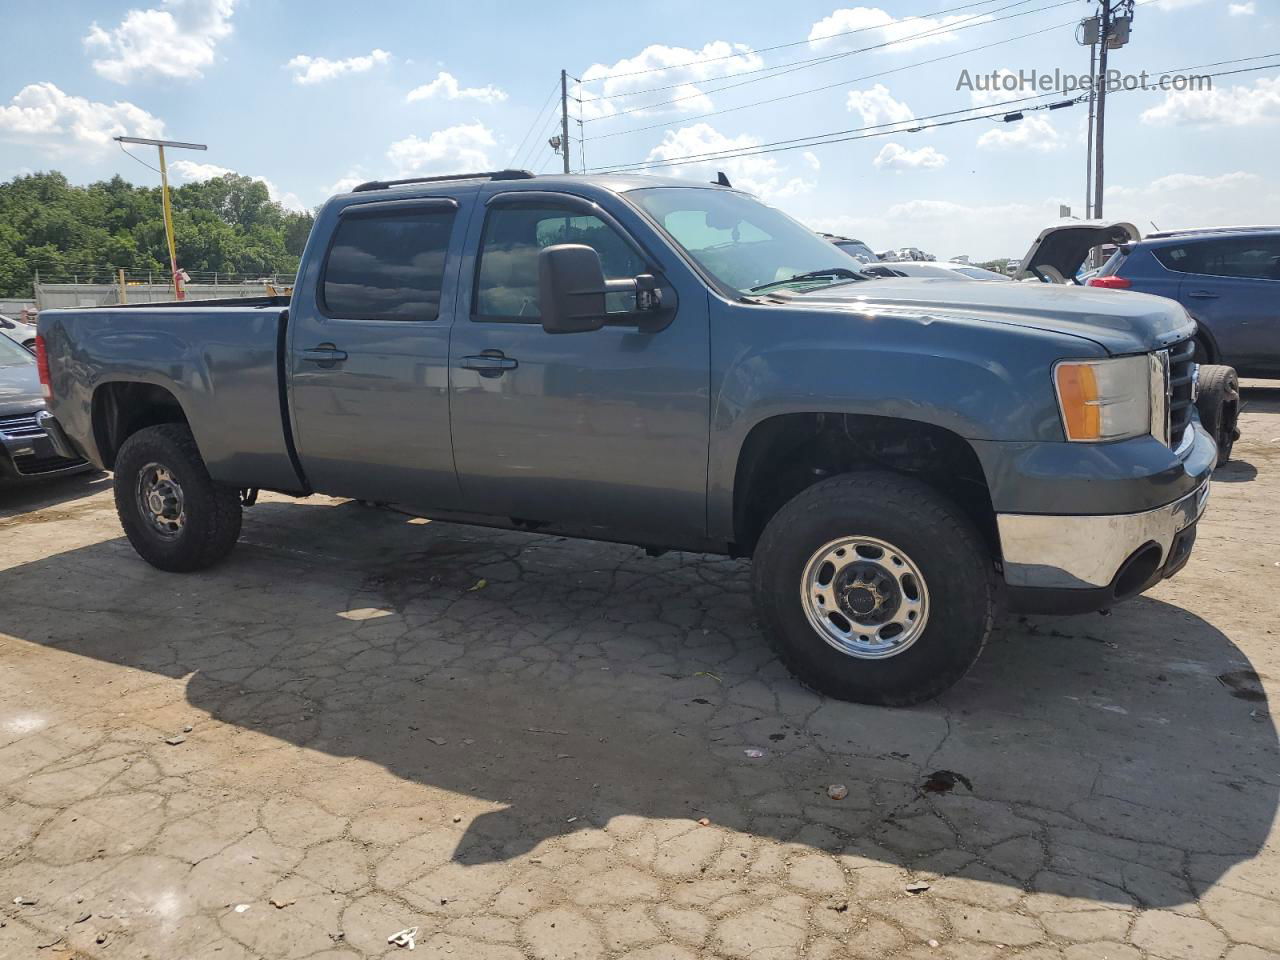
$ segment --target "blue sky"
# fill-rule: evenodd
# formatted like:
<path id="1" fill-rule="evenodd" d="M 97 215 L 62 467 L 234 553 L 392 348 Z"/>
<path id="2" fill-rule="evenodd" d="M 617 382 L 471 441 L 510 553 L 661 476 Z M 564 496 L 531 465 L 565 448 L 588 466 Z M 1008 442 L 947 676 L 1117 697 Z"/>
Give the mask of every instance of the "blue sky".
<path id="1" fill-rule="evenodd" d="M 917 245 L 943 257 L 1020 255 L 1062 202 L 1083 208 L 1086 108 L 1034 112 L 1015 125 L 985 119 L 912 133 L 918 118 L 975 107 L 984 95 L 956 88 L 961 72 L 1087 70 L 1088 50 L 1075 44 L 1071 23 L 1094 11 L 1088 0 L 879 0 L 860 5 L 821 0 L 766 0 L 567 3 L 306 2 L 279 0 L 142 0 L 136 3 L 0 0 L 7 53 L 0 65 L 0 178 L 56 167 L 78 183 L 120 174 L 142 184 L 157 176 L 121 153 L 109 137 L 121 133 L 206 142 L 208 153 L 172 153 L 176 181 L 231 170 L 266 180 L 278 200 L 310 208 L 359 179 L 520 165 L 550 172 L 561 162 L 546 144 L 556 119 L 548 112 L 534 125 L 564 66 L 575 79 L 572 137 L 584 132 L 587 167 L 672 159 L 866 127 L 880 135 L 861 140 L 667 167 L 663 173 L 709 180 L 717 170 L 815 227 L 859 236 L 876 248 Z M 1280 221 L 1275 157 L 1280 153 L 1280 3 L 1275 0 L 1146 0 L 1136 8 L 1131 44 L 1113 55 L 1113 67 L 1157 71 L 1275 53 L 1276 57 L 1197 71 L 1231 70 L 1274 61 L 1275 69 L 1216 78 L 1213 92 L 1128 92 L 1108 98 L 1108 215 L 1135 220 L 1141 228 Z"/>

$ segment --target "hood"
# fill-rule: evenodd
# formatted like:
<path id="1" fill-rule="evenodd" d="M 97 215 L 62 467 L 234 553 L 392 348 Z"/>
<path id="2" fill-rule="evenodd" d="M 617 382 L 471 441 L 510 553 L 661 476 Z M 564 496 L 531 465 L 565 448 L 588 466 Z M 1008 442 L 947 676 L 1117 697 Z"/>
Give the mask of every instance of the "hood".
<path id="1" fill-rule="evenodd" d="M 1141 235 L 1132 223 L 1117 221 L 1066 220 L 1042 230 L 1024 257 L 1014 278 L 1043 277 L 1057 283 L 1070 283 L 1084 263 L 1089 253 L 1094 247 L 1110 244 L 1116 245 L 1141 240 Z"/>
<path id="2" fill-rule="evenodd" d="M 951 317 L 1005 324 L 1053 333 L 1066 334 L 1093 341 L 1114 355 L 1146 352 L 1186 338 L 1194 332 L 1194 323 L 1181 305 L 1165 298 L 1124 291 L 1038 283 L 979 283 L 968 280 L 894 278 L 842 284 L 801 293 L 780 293 L 775 298 L 791 304 L 842 309 L 901 311 L 941 318 Z"/>
<path id="3" fill-rule="evenodd" d="M 15 365 L 0 365 L 0 417 L 29 413 L 45 408 L 35 360 L 33 355 L 29 364 L 23 363 Z"/>

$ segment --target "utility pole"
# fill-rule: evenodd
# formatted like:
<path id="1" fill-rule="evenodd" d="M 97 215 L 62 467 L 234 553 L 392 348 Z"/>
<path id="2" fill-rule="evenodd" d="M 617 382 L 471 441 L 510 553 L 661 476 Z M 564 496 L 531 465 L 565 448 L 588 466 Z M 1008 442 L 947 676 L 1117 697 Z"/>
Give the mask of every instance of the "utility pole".
<path id="1" fill-rule="evenodd" d="M 561 69 L 561 148 L 563 163 L 563 171 L 566 175 L 570 172 L 569 135 L 568 99 L 567 94 L 567 70 Z"/>
<path id="2" fill-rule="evenodd" d="M 1101 0 L 1099 41 L 1097 103 L 1096 110 L 1096 134 L 1094 138 L 1095 164 L 1093 185 L 1094 197 L 1094 218 L 1102 219 L 1103 213 L 1104 171 L 1104 146 L 1107 68 L 1111 26 L 1111 0 Z"/>
<path id="3" fill-rule="evenodd" d="M 1096 62 L 1097 54 L 1096 45 L 1090 43 L 1090 79 L 1091 83 L 1089 93 L 1086 170 L 1086 192 L 1084 210 L 1085 219 L 1092 217 L 1093 205 L 1094 132 L 1096 87 L 1094 80 L 1096 76 Z"/>
<path id="4" fill-rule="evenodd" d="M 206 151 L 208 145 L 174 141 L 117 136 L 112 138 L 121 144 L 129 143 L 154 146 L 158 148 L 159 168 L 162 184 L 162 206 L 170 264 L 171 284 L 176 300 L 183 300 L 185 296 L 179 272 L 174 235 L 165 152 L 165 147 Z"/>

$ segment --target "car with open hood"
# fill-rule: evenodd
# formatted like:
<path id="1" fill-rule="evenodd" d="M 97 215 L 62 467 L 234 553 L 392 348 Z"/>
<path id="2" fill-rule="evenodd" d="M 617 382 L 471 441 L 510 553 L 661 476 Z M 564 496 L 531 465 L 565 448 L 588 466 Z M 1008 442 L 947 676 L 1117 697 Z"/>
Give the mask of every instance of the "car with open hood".
<path id="1" fill-rule="evenodd" d="M 1107 256 L 1119 245 L 1138 241 L 1142 237 L 1136 226 L 1124 221 L 1065 220 L 1045 228 L 1038 234 L 1013 275 L 1013 279 L 1033 279 L 1048 283 L 1075 283 L 1091 252 L 1096 248 L 1102 247 Z"/>

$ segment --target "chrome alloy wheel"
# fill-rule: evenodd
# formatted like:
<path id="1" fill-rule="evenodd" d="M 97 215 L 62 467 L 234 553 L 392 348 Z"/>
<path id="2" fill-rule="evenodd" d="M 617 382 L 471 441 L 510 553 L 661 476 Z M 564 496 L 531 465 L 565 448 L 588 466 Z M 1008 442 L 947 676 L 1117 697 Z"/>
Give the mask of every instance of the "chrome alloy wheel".
<path id="1" fill-rule="evenodd" d="M 183 490 L 166 467 L 153 462 L 148 464 L 140 471 L 137 486 L 137 499 L 141 514 L 151 525 L 154 532 L 167 539 L 175 538 L 181 533 L 186 521 Z"/>
<path id="2" fill-rule="evenodd" d="M 891 544 L 873 537 L 853 536 L 831 541 L 817 550 L 805 566 L 801 583 L 802 603 L 809 622 L 830 646 L 849 656 L 861 659 L 885 659 L 902 653 L 916 641 L 925 629 L 930 609 L 926 583 L 917 565 L 902 551 Z"/>

